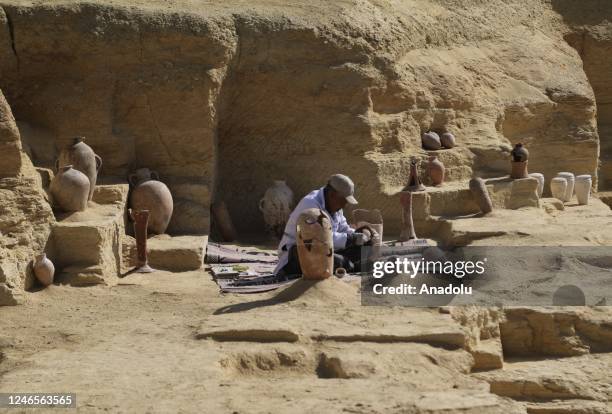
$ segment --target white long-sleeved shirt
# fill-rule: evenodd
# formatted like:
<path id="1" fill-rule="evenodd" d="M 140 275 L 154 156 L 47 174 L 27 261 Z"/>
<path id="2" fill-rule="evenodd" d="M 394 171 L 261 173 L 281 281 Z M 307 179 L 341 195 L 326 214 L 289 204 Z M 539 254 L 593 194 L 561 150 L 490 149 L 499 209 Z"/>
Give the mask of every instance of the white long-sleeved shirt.
<path id="1" fill-rule="evenodd" d="M 348 236 L 356 231 L 349 226 L 342 210 L 340 210 L 333 214 L 326 210 L 324 191 L 324 186 L 321 189 L 315 190 L 303 197 L 292 212 L 285 227 L 284 234 L 279 244 L 278 251 L 279 261 L 273 273 L 276 274 L 288 263 L 288 254 L 291 247 L 296 244 L 297 222 L 300 215 L 304 210 L 312 208 L 319 208 L 330 217 L 332 226 L 334 250 L 342 249 L 346 247 Z"/>

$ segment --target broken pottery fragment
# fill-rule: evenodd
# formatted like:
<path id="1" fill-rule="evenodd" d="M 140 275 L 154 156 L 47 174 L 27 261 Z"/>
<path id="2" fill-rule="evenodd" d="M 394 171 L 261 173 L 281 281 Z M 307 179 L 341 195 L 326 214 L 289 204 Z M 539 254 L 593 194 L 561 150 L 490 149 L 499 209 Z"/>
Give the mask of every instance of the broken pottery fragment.
<path id="1" fill-rule="evenodd" d="M 283 234 L 285 226 L 293 207 L 293 193 L 284 180 L 275 180 L 273 185 L 267 189 L 263 197 L 259 203 L 259 209 L 263 214 L 267 232 L 280 239 Z"/>
<path id="2" fill-rule="evenodd" d="M 88 196 L 88 200 L 92 199 L 97 180 L 97 176 L 102 166 L 102 160 L 93 150 L 93 149 L 84 142 L 85 138 L 83 137 L 75 137 L 72 144 L 69 145 L 62 150 L 56 164 L 58 170 L 67 165 L 72 165 L 74 169 L 79 171 L 86 175 L 90 182 L 90 187 Z"/>
<path id="3" fill-rule="evenodd" d="M 299 216 L 297 224 L 297 244 L 298 256 L 304 279 L 318 280 L 329 278 L 333 273 L 333 244 L 331 220 L 321 209 L 314 208 L 304 210 Z"/>
<path id="4" fill-rule="evenodd" d="M 157 173 L 146 168 L 141 168 L 129 176 L 129 181 L 133 188 L 130 198 L 130 205 L 133 210 L 145 210 L 149 211 L 148 229 L 151 233 L 158 234 L 162 234 L 166 231 L 172 215 L 173 209 L 173 198 L 167 186 L 160 181 Z"/>
<path id="5" fill-rule="evenodd" d="M 492 212 L 493 208 L 492 202 L 490 198 L 486 184 L 482 178 L 477 177 L 471 179 L 469 183 L 469 187 L 472 194 L 481 211 L 485 214 Z"/>
<path id="6" fill-rule="evenodd" d="M 66 212 L 81 211 L 86 210 L 89 194 L 90 186 L 90 182 L 86 175 L 72 167 L 72 165 L 67 165 L 60 168 L 57 175 L 52 180 L 50 186 L 50 192 L 53 198 L 54 203 L 62 210 Z"/>

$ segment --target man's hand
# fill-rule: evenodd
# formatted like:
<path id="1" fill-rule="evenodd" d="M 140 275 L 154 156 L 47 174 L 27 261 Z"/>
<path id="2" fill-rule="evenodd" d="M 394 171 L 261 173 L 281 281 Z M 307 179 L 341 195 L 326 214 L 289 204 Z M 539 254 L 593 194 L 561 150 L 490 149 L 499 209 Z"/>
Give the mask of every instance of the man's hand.
<path id="1" fill-rule="evenodd" d="M 370 232 L 364 229 L 364 232 L 355 232 L 353 235 L 353 243 L 358 246 L 362 246 L 367 243 L 370 239 L 371 237 Z"/>

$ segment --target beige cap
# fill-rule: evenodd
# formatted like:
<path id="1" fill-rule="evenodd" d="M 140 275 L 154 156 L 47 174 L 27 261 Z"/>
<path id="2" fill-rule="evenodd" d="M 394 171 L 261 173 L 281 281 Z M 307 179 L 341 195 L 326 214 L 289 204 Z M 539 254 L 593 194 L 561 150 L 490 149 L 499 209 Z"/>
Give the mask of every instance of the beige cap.
<path id="1" fill-rule="evenodd" d="M 340 194 L 346 199 L 348 203 L 353 204 L 358 204 L 357 200 L 354 197 L 354 184 L 352 180 L 347 176 L 342 174 L 335 174 L 330 177 L 328 183 L 334 190 Z"/>

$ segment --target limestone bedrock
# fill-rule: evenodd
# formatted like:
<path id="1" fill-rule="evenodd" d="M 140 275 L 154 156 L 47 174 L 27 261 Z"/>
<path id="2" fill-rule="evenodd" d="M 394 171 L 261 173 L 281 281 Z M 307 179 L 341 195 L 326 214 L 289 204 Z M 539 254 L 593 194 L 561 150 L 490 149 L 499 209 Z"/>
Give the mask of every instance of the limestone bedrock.
<path id="1" fill-rule="evenodd" d="M 604 18 L 610 6 L 593 0 L 583 7 L 573 7 L 566 1 L 553 2 L 524 0 L 486 2 L 400 1 L 262 1 L 251 4 L 235 1 L 176 1 L 170 6 L 161 1 L 38 1 L 4 0 L 0 2 L 0 83 L 21 125 L 30 132 L 26 140 L 41 162 L 52 159 L 43 149 L 48 135 L 59 145 L 78 133 L 104 158 L 103 175 L 125 176 L 134 166 L 156 169 L 173 192 L 180 191 L 173 227 L 183 233 L 207 231 L 210 198 L 225 199 L 239 231 L 258 231 L 263 225 L 256 203 L 273 179 L 285 179 L 299 196 L 318 186 L 332 173 L 343 172 L 355 179 L 361 207 L 383 207 L 384 216 L 393 187 L 405 185 L 411 155 L 426 160 L 420 141 L 421 131 L 449 129 L 456 135 L 458 147 L 441 151 L 440 159 L 447 165 L 449 181 L 471 178 L 473 173 L 493 177 L 507 174 L 510 145 L 522 141 L 531 151 L 530 170 L 544 173 L 547 179 L 560 170 L 597 175 L 599 146 L 596 99 L 590 79 L 602 101 L 600 126 L 607 123 L 609 58 L 601 57 L 610 44 L 611 31 Z M 587 31 L 586 50 L 576 41 L 566 42 Z M 591 2 L 602 9 L 595 15 Z"/>

